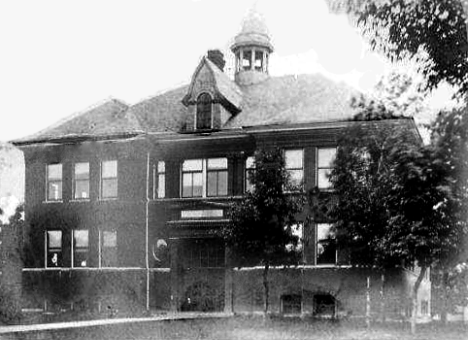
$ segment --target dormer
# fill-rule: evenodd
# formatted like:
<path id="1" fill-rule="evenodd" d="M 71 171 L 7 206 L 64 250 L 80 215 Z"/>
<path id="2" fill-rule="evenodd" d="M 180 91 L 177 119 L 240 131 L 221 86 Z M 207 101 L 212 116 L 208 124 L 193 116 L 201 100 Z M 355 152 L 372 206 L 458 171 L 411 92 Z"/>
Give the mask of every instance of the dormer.
<path id="1" fill-rule="evenodd" d="M 224 63 L 223 54 L 219 51 L 209 51 L 208 56 L 204 56 L 200 62 L 194 73 L 187 93 L 183 99 L 182 102 L 188 109 L 184 131 L 194 131 L 204 132 L 222 129 L 225 123 L 233 116 L 241 111 L 241 107 L 242 93 L 236 84 L 223 72 Z"/>

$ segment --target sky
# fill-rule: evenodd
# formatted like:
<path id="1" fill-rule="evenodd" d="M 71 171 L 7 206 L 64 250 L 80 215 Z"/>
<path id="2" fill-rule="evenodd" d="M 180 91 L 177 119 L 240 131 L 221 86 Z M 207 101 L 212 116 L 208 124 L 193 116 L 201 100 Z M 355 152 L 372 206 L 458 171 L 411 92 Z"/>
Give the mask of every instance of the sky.
<path id="1" fill-rule="evenodd" d="M 383 57 L 372 52 L 345 16 L 330 14 L 324 0 L 125 0 L 74 1 L 54 0 L 0 0 L 0 141 L 7 141 L 35 133 L 70 115 L 75 114 L 110 98 L 116 98 L 130 104 L 189 82 L 192 75 L 202 56 L 210 49 L 219 48 L 227 54 L 234 37 L 240 30 L 242 20 L 254 5 L 263 16 L 269 29 L 275 50 L 270 59 L 270 75 L 277 76 L 286 74 L 321 73 L 336 81 L 342 81 L 364 92 L 371 89 L 375 84 L 391 67 Z M 442 93 L 434 98 L 437 105 L 447 100 L 447 93 Z"/>

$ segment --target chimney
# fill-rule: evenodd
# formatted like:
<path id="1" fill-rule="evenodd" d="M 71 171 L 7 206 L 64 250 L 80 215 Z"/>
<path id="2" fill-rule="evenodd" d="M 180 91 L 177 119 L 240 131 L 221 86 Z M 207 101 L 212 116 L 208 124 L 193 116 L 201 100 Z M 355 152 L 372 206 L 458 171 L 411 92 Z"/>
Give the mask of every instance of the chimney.
<path id="1" fill-rule="evenodd" d="M 224 61 L 224 56 L 222 52 L 218 49 L 214 49 L 216 50 L 208 50 L 207 57 L 210 61 L 211 61 L 222 71 L 224 71 L 224 67 L 226 63 L 225 59 Z"/>

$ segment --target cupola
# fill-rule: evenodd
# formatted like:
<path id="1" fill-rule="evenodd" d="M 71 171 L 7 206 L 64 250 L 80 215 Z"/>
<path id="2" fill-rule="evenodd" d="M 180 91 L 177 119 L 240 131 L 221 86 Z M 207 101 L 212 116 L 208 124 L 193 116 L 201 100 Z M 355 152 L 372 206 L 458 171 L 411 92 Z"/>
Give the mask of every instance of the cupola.
<path id="1" fill-rule="evenodd" d="M 268 76 L 268 70 L 269 56 L 273 51 L 273 47 L 271 43 L 269 33 L 263 18 L 255 9 L 252 9 L 244 20 L 242 26 L 241 32 L 235 38 L 231 50 L 235 56 L 235 81 L 240 85 L 250 85 L 265 80 Z"/>

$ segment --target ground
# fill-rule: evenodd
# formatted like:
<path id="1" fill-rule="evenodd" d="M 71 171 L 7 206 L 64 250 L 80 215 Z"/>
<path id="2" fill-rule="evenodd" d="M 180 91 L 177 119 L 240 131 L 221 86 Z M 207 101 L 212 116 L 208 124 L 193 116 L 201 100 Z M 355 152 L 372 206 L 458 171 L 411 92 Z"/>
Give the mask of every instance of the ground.
<path id="1" fill-rule="evenodd" d="M 322 340 L 326 339 L 335 340 L 349 340 L 353 339 L 366 340 L 374 339 L 379 340 L 393 339 L 430 340 L 434 339 L 453 340 L 467 340 L 468 328 L 462 325 L 450 325 L 450 327 L 439 327 L 433 324 L 429 325 L 420 325 L 417 336 L 411 336 L 408 327 L 402 324 L 375 325 L 368 331 L 362 323 L 354 321 L 333 322 L 327 321 L 305 320 L 290 318 L 265 320 L 261 317 L 233 317 L 235 318 L 162 321 L 101 326 L 19 334 L 5 334 L 0 339 L 61 339 L 74 340 L 83 339 L 104 340 L 133 339 L 137 340 L 150 339 L 209 339 L 274 340 L 278 339 L 293 340 L 299 339 Z"/>

